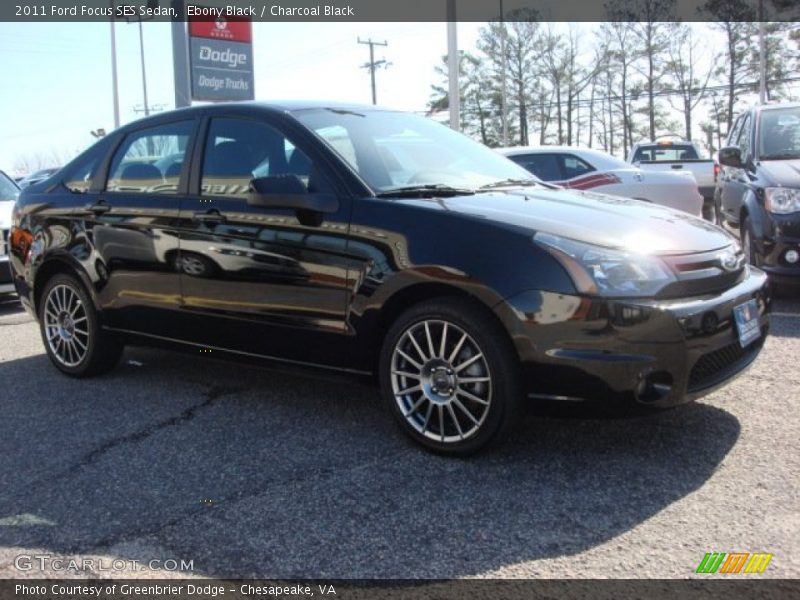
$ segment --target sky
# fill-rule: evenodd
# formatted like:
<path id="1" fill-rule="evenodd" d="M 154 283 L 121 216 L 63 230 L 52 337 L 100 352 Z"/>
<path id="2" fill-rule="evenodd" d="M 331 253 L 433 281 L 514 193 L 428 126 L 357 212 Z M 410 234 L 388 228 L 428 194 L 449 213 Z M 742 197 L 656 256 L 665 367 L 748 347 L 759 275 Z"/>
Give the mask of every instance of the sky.
<path id="1" fill-rule="evenodd" d="M 57 163 L 75 155 L 94 141 L 90 131 L 102 128 L 109 132 L 114 128 L 111 75 L 110 27 L 108 23 L 0 23 L 0 60 L 4 81 L 0 95 L 0 170 L 17 175 L 21 158 Z M 391 66 L 377 72 L 377 94 L 379 104 L 405 110 L 424 110 L 430 95 L 430 87 L 436 78 L 434 70 L 447 50 L 446 23 L 253 23 L 253 41 L 256 99 L 318 99 L 371 103 L 369 72 L 359 67 L 369 59 L 369 46 L 357 44 L 358 37 L 388 42 L 388 48 L 376 47 L 376 59 L 385 58 Z M 144 22 L 143 31 L 149 105 L 174 108 L 170 24 Z M 141 117 L 143 102 L 138 25 L 121 22 L 116 24 L 121 124 Z M 459 47 L 474 48 L 480 23 L 458 23 Z"/>

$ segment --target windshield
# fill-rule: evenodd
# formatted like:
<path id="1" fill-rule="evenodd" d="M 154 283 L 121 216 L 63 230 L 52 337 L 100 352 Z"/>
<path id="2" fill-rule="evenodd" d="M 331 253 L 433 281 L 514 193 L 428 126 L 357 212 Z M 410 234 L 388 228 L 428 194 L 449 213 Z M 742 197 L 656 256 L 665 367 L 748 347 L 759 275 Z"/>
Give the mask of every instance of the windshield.
<path id="1" fill-rule="evenodd" d="M 4 173 L 0 172 L 0 201 L 16 200 L 19 194 L 19 189 L 13 181 L 7 177 Z"/>
<path id="2" fill-rule="evenodd" d="M 370 187 L 379 193 L 415 186 L 437 186 L 471 190 L 501 182 L 536 182 L 530 173 L 484 146 L 432 120 L 409 113 L 369 110 L 361 112 L 329 109 L 308 109 L 294 112 L 295 117 L 327 142 L 343 159 L 347 161 Z"/>
<path id="3" fill-rule="evenodd" d="M 764 110 L 761 114 L 758 138 L 759 158 L 763 160 L 800 158 L 800 106 L 790 108 Z"/>

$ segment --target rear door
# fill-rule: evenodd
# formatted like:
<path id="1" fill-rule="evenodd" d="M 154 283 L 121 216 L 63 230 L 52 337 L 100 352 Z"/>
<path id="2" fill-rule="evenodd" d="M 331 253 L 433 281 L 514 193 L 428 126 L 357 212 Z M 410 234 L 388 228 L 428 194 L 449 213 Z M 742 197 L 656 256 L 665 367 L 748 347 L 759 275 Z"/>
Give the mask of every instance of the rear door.
<path id="1" fill-rule="evenodd" d="M 351 200 L 341 189 L 311 143 L 296 140 L 278 120 L 251 119 L 241 116 L 219 116 L 209 119 L 204 127 L 202 152 L 197 154 L 196 192 L 181 207 L 179 264 L 184 312 L 195 316 L 185 332 L 188 339 L 205 345 L 306 362 L 345 363 L 347 358 L 328 352 L 331 340 L 346 335 L 347 274 L 354 261 L 346 252 Z M 259 206 L 247 202 L 251 181 L 258 176 L 277 183 L 300 182 L 308 192 L 335 193 L 339 200 L 338 212 L 325 214 Z"/>
<path id="2" fill-rule="evenodd" d="M 98 299 L 112 328 L 169 336 L 172 329 L 174 313 L 179 307 L 180 283 L 176 265 L 178 246 L 177 223 L 179 207 L 187 181 L 183 160 L 191 148 L 197 124 L 196 119 L 185 119 L 150 126 L 128 133 L 112 155 L 102 190 L 92 198 L 88 213 L 91 219 L 91 234 L 96 257 L 91 261 L 102 283 L 98 288 Z"/>

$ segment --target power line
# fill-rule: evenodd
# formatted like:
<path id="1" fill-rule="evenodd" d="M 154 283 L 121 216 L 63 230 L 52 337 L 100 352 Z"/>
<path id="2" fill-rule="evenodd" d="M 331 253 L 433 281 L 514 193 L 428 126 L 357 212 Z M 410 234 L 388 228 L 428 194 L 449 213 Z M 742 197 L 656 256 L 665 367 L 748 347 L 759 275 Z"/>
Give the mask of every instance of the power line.
<path id="1" fill-rule="evenodd" d="M 360 37 L 358 39 L 358 44 L 369 45 L 370 58 L 369 62 L 361 66 L 365 68 L 369 69 L 371 78 L 372 102 L 373 105 L 377 104 L 376 95 L 376 87 L 375 72 L 377 68 L 384 68 L 388 67 L 390 63 L 383 59 L 375 62 L 374 55 L 374 46 L 381 46 L 385 47 L 389 45 L 386 41 L 382 42 L 376 42 L 371 39 L 362 41 Z"/>

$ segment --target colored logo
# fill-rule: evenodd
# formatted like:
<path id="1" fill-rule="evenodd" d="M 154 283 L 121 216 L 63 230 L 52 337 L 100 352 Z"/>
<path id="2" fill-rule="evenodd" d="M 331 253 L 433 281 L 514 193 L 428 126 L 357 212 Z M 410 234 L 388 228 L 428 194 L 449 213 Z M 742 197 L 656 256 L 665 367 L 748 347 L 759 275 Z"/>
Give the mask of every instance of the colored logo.
<path id="1" fill-rule="evenodd" d="M 773 553 L 706 553 L 696 570 L 696 573 L 706 573 L 711 574 L 716 573 L 729 574 L 752 573 L 763 573 L 773 557 Z"/>

